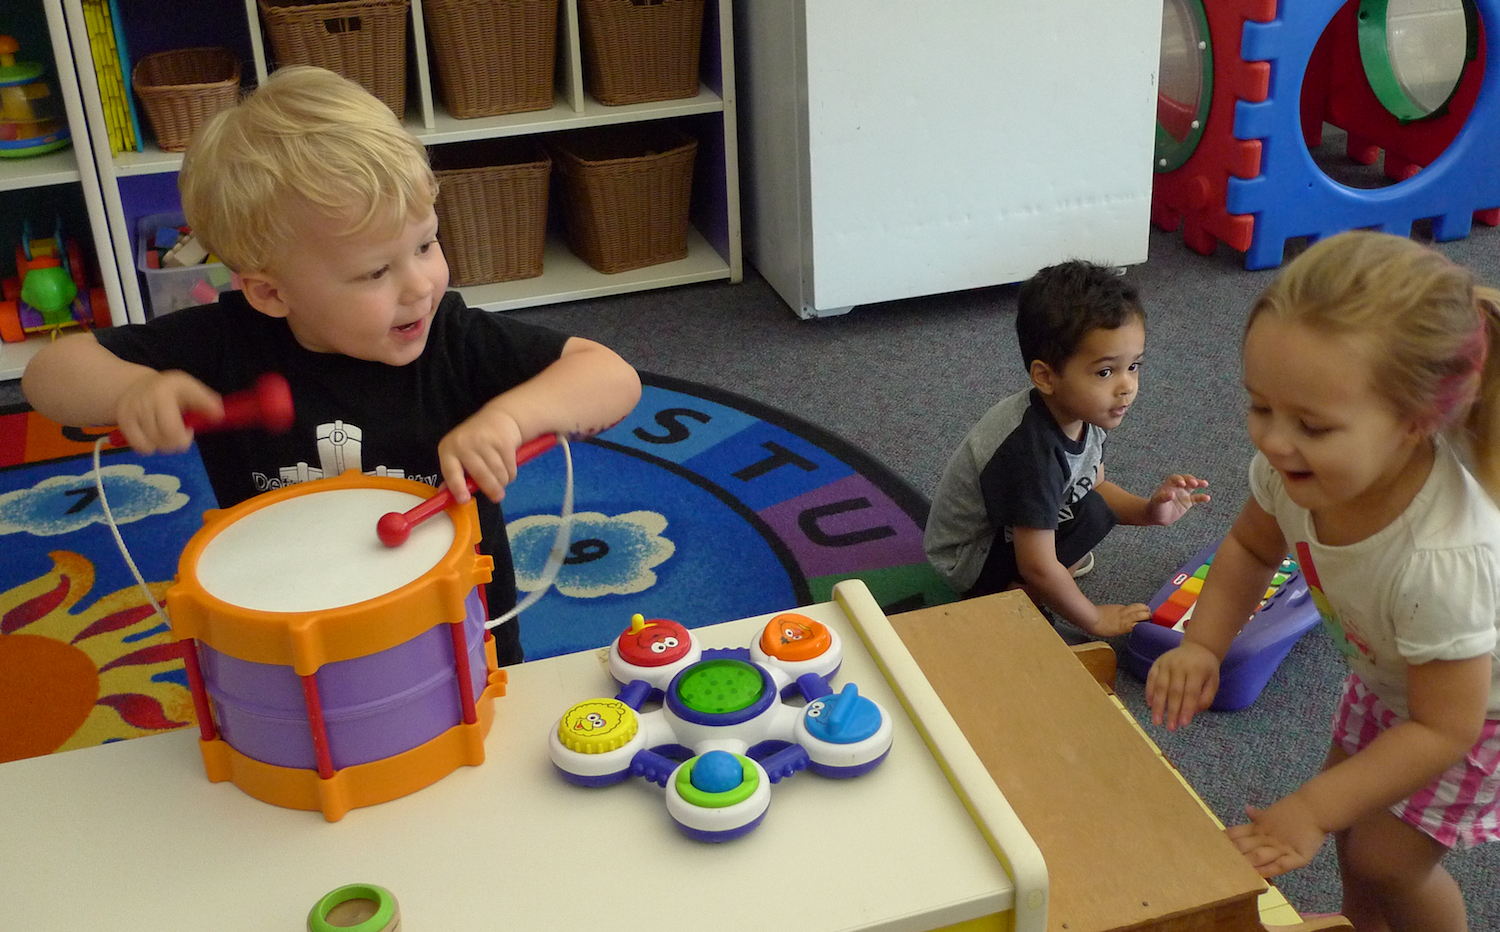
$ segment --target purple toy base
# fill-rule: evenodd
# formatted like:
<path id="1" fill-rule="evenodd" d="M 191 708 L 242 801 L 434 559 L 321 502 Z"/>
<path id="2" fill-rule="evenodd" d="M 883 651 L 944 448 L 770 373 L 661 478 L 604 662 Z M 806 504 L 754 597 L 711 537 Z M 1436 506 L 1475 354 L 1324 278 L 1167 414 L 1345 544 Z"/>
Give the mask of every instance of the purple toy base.
<path id="1" fill-rule="evenodd" d="M 588 776 L 571 773 L 554 764 L 554 767 L 563 777 L 568 782 L 582 787 L 595 788 L 607 786 L 622 782 L 629 778 L 632 774 L 629 768 L 615 773 L 596 776 Z"/>
<path id="2" fill-rule="evenodd" d="M 1227 657 L 1221 668 L 1219 689 L 1209 708 L 1215 711 L 1238 711 L 1252 705 L 1269 681 L 1278 666 L 1307 629 L 1303 627 L 1290 629 L 1282 638 L 1263 647 L 1261 651 L 1238 664 L 1232 664 Z M 1124 658 L 1128 669 L 1137 679 L 1145 680 L 1154 661 L 1162 654 L 1180 644 L 1182 636 L 1179 632 L 1147 622 L 1137 626 L 1141 631 L 1140 636 L 1133 630 L 1128 640 Z"/>
<path id="3" fill-rule="evenodd" d="M 767 809 L 750 822 L 737 828 L 714 832 L 691 828 L 680 823 L 676 823 L 678 828 L 688 837 L 697 841 L 709 843 L 720 843 L 734 840 L 747 834 L 760 824 L 769 810 Z"/>
<path id="4" fill-rule="evenodd" d="M 1319 622 L 1321 618 L 1301 571 L 1292 574 L 1276 591 L 1269 601 L 1246 624 L 1231 644 L 1221 665 L 1219 689 L 1209 708 L 1216 711 L 1237 711 L 1253 704 L 1281 662 L 1300 638 Z M 1135 626 L 1128 636 L 1124 659 L 1126 667 L 1133 676 L 1144 682 L 1154 661 L 1162 654 L 1180 645 L 1183 635 L 1180 631 L 1148 621 Z M 1207 561 L 1217 550 L 1217 543 L 1201 550 L 1181 567 L 1180 574 L 1190 575 Z M 1156 593 L 1148 604 L 1154 612 L 1177 589 L 1170 580 Z"/>
<path id="5" fill-rule="evenodd" d="M 814 761 L 809 762 L 808 769 L 812 772 L 824 777 L 836 779 L 847 779 L 861 776 L 869 772 L 883 762 L 888 755 L 890 749 L 888 748 L 880 756 L 864 764 L 842 767 L 820 764 Z"/>

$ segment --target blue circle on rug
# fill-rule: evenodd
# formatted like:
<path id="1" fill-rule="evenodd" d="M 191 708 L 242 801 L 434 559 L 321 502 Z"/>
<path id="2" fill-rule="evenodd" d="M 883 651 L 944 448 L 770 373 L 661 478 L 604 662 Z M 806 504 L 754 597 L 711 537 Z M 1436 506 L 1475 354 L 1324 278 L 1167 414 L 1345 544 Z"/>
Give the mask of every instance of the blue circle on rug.
<path id="1" fill-rule="evenodd" d="M 885 608 L 903 611 L 955 598 L 927 563 L 921 540 L 927 505 L 924 498 L 873 458 L 827 431 L 740 395 L 643 372 L 643 397 L 631 415 L 608 431 L 572 447 L 575 472 L 575 517 L 566 562 L 545 595 L 521 616 L 521 641 L 527 660 L 607 645 L 627 627 L 634 612 L 695 627 L 785 610 L 829 599 L 835 581 L 862 578 Z M 503 502 L 521 597 L 536 589 L 556 535 L 564 484 L 563 456 L 553 451 L 524 466 Z"/>
<path id="2" fill-rule="evenodd" d="M 574 518 L 568 557 L 547 595 L 521 616 L 523 644 L 528 659 L 605 645 L 627 627 L 632 613 L 640 611 L 652 618 L 669 618 L 690 627 L 762 613 L 794 605 L 797 595 L 793 577 L 771 541 L 728 503 L 679 472 L 621 450 L 587 443 L 572 445 L 575 475 Z M 521 596 L 533 589 L 556 538 L 563 472 L 558 466 L 542 481 L 512 483 L 503 502 Z"/>

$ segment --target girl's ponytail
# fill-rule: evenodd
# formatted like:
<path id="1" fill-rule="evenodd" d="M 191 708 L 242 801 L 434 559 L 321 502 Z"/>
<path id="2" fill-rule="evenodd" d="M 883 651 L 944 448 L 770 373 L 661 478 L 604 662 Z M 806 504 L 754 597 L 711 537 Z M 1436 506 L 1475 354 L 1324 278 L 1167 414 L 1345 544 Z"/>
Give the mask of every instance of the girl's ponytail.
<path id="1" fill-rule="evenodd" d="M 1494 500 L 1500 501 L 1500 290 L 1476 285 L 1474 292 L 1476 308 L 1481 316 L 1484 341 L 1482 363 L 1479 373 L 1479 381 L 1472 406 L 1463 424 L 1463 430 L 1473 463 L 1475 475 Z"/>

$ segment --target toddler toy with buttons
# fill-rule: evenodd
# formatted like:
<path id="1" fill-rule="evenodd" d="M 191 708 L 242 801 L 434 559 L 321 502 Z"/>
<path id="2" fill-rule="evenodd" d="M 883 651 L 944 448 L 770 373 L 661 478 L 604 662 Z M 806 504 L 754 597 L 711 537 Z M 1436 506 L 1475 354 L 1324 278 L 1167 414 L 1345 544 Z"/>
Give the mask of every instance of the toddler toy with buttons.
<path id="1" fill-rule="evenodd" d="M 830 682 L 843 660 L 839 635 L 819 622 L 794 612 L 775 615 L 751 648 L 701 649 L 691 631 L 674 621 L 636 616 L 609 649 L 609 671 L 622 687 L 615 697 L 580 701 L 565 712 L 549 737 L 550 758 L 567 780 L 582 786 L 605 786 L 638 775 L 666 787 L 667 810 L 685 835 L 706 842 L 724 842 L 746 834 L 761 822 L 770 804 L 770 785 L 805 768 L 830 778 L 858 777 L 879 765 L 890 751 L 893 729 L 889 714 L 850 682 L 835 692 Z M 642 713 L 644 703 L 658 700 L 661 707 Z M 788 701 L 800 696 L 805 705 Z"/>

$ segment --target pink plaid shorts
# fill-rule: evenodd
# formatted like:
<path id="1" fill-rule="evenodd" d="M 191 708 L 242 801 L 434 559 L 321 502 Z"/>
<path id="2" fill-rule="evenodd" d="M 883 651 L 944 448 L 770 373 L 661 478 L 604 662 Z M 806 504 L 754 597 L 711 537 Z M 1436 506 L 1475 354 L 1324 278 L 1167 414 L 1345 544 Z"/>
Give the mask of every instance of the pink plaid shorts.
<path id="1" fill-rule="evenodd" d="M 1466 756 L 1416 793 L 1390 807 L 1392 813 L 1445 846 L 1465 848 L 1500 839 L 1500 720 L 1486 720 L 1479 739 Z M 1333 741 L 1351 756 L 1372 742 L 1382 732 L 1402 720 L 1351 672 L 1346 679 L 1342 696 L 1333 718 Z"/>

